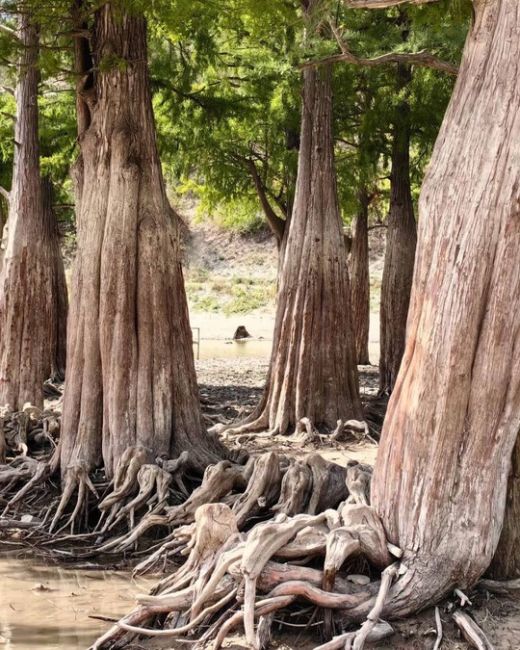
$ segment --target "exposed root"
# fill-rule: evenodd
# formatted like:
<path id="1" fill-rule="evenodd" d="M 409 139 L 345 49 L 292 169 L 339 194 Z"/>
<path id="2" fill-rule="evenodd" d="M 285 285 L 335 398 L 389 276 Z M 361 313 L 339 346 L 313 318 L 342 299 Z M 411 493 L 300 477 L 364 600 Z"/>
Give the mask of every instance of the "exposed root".
<path id="1" fill-rule="evenodd" d="M 235 502 L 233 508 L 237 521 L 238 528 L 242 529 L 247 520 L 265 511 L 276 502 L 280 494 L 281 483 L 282 479 L 282 472 L 280 466 L 280 459 L 276 453 L 271 452 L 261 455 L 255 459 L 253 470 L 245 491 Z"/>
<path id="2" fill-rule="evenodd" d="M 137 476 L 142 466 L 146 463 L 150 463 L 152 459 L 152 451 L 142 446 L 134 446 L 125 450 L 118 462 L 115 473 L 113 483 L 113 491 L 104 498 L 99 505 L 99 508 L 103 514 L 101 522 L 108 512 L 109 513 L 102 530 L 107 530 L 116 518 L 126 498 L 134 494 L 137 488 Z"/>
<path id="3" fill-rule="evenodd" d="M 349 493 L 348 502 L 364 505 L 369 505 L 370 486 L 372 475 L 372 467 L 355 461 L 348 461 L 346 473 L 346 485 Z"/>
<path id="4" fill-rule="evenodd" d="M 37 465 L 31 464 L 31 471 L 35 470 L 32 476 L 23 487 L 18 490 L 15 494 L 8 502 L 1 516 L 5 516 L 7 512 L 24 499 L 25 496 L 30 493 L 35 486 L 45 481 L 51 475 L 50 466 L 44 462 L 37 462 Z"/>
<path id="5" fill-rule="evenodd" d="M 315 650 L 343 650 L 350 645 L 357 634 L 354 632 L 349 632 L 335 637 L 330 641 L 316 647 Z M 377 622 L 368 635 L 366 641 L 370 643 L 377 643 L 391 636 L 394 632 L 393 628 L 386 622 Z"/>
<path id="6" fill-rule="evenodd" d="M 60 530 L 62 530 L 70 525 L 71 527 L 71 533 L 73 533 L 75 522 L 84 507 L 88 506 L 88 490 L 92 493 L 97 500 L 98 497 L 97 492 L 89 476 L 88 469 L 83 463 L 78 463 L 69 466 L 66 471 L 61 500 L 60 501 L 56 512 L 49 528 L 49 532 L 52 532 L 56 527 L 62 516 L 76 489 L 78 490 L 77 500 L 72 513 Z"/>
<path id="7" fill-rule="evenodd" d="M 353 437 L 356 440 L 368 439 L 372 442 L 377 442 L 370 436 L 368 423 L 364 421 L 354 420 L 345 420 L 347 421 L 338 420 L 336 428 L 330 438 L 336 442 L 342 442 Z"/>
<path id="8" fill-rule="evenodd" d="M 262 600 L 256 604 L 254 612 L 255 617 L 265 616 L 290 605 L 296 598 L 292 596 L 282 596 L 274 598 L 273 597 Z M 244 612 L 238 612 L 228 620 L 221 628 L 216 638 L 213 646 L 213 650 L 218 650 L 230 632 L 234 630 L 244 619 Z M 256 647 L 256 638 L 253 647 Z"/>
<path id="9" fill-rule="evenodd" d="M 440 612 L 438 607 L 435 607 L 435 617 L 437 636 L 434 646 L 432 650 L 440 650 L 441 645 L 443 637 L 443 633 L 442 622 L 440 616 Z"/>
<path id="10" fill-rule="evenodd" d="M 312 486 L 312 471 L 307 463 L 300 461 L 295 461 L 289 467 L 283 477 L 282 481 L 280 494 L 278 502 L 272 508 L 273 511 L 285 514 L 289 516 L 293 516 L 304 511 L 310 497 Z"/>
<path id="11" fill-rule="evenodd" d="M 470 645 L 478 650 L 494 650 L 493 646 L 481 629 L 471 616 L 459 608 L 453 612 L 453 618 L 456 624 L 460 629 L 465 639 Z"/>
<path id="12" fill-rule="evenodd" d="M 400 568 L 398 564 L 393 564 L 385 569 L 382 574 L 381 582 L 378 595 L 374 604 L 361 628 L 352 641 L 352 650 L 363 650 L 365 644 L 378 621 L 382 613 L 388 593 L 393 582 L 399 574 Z M 346 643 L 346 648 L 348 647 Z"/>
<path id="13" fill-rule="evenodd" d="M 485 590 L 495 594 L 502 594 L 507 595 L 516 592 L 520 590 L 520 578 L 507 581 L 500 581 L 488 579 L 483 579 L 478 583 L 478 587 Z"/>
<path id="14" fill-rule="evenodd" d="M 319 454 L 311 454 L 304 460 L 311 470 L 312 476 L 312 492 L 311 497 L 307 506 L 307 513 L 314 514 L 321 512 L 329 508 L 336 508 L 340 502 L 347 498 L 348 494 L 346 484 L 346 469 L 334 463 L 327 461 Z"/>
<path id="15" fill-rule="evenodd" d="M 269 425 L 268 416 L 264 411 L 261 416 L 249 422 L 246 421 L 245 423 L 239 426 L 226 428 L 223 432 L 223 438 L 227 439 L 230 437 L 242 435 L 256 436 L 260 432 L 265 432 Z M 267 431 L 265 435 L 271 435 L 271 432 Z"/>
<path id="16" fill-rule="evenodd" d="M 299 420 L 296 425 L 294 433 L 294 436 L 300 436 L 301 438 L 302 444 L 310 444 L 319 445 L 321 441 L 320 435 L 309 418 L 305 417 Z"/>

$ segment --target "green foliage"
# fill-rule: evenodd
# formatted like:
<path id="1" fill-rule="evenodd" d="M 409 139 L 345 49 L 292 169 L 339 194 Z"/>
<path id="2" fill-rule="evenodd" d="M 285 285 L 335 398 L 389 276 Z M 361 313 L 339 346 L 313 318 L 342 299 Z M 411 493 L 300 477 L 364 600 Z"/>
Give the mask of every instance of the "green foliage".
<path id="1" fill-rule="evenodd" d="M 332 23 L 352 52 L 368 59 L 389 52 L 414 52 L 426 50 L 454 63 L 459 60 L 471 10 L 471 0 L 445 0 L 423 6 L 402 6 L 382 11 L 350 10 L 340 0 L 323 0 L 318 11 L 305 23 L 298 0 L 228 0 L 219 3 L 194 0 L 116 0 L 120 9 L 146 13 L 149 27 L 149 59 L 160 152 L 167 180 L 173 193 L 194 195 L 199 203 L 197 219 L 211 218 L 222 226 L 244 232 L 258 229 L 265 223 L 249 166 L 253 160 L 272 207 L 282 218 L 290 210 L 296 176 L 300 115 L 301 63 L 340 52 L 338 44 L 328 24 Z M 387 196 L 392 123 L 404 93 L 411 107 L 412 133 L 412 172 L 416 196 L 453 86 L 453 79 L 440 72 L 414 66 L 412 81 L 406 92 L 397 88 L 395 64 L 369 68 L 340 62 L 334 67 L 334 119 L 338 189 L 344 219 L 347 224 L 357 210 L 359 188 L 366 187 L 377 192 L 377 211 L 384 213 Z M 69 169 L 76 155 L 72 51 L 70 0 L 27 1 L 40 25 L 42 48 L 41 53 L 40 134 L 43 172 L 50 174 L 58 189 L 58 203 L 72 202 Z M 14 99 L 7 91 L 0 94 L 0 183 L 9 188 L 12 165 Z M 10 35 L 0 31 L 0 85 L 13 88 L 16 81 L 17 43 Z M 4 0 L 2 21 L 7 27 L 16 28 L 15 3 Z M 112 56 L 97 62 L 97 73 L 126 63 Z M 85 2 L 85 16 L 89 21 L 101 0 Z"/>

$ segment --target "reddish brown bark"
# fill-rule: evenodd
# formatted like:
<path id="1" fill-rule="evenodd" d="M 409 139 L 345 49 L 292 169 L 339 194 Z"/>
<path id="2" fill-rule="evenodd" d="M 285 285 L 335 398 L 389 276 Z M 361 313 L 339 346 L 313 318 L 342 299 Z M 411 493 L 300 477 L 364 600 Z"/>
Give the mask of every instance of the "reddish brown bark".
<path id="1" fill-rule="evenodd" d="M 394 586 L 386 615 L 404 615 L 438 601 L 455 586 L 467 588 L 475 583 L 489 565 L 499 542 L 503 521 L 512 451 L 520 426 L 520 215 L 520 123 L 518 116 L 520 41 L 520 17 L 517 0 L 498 0 L 494 2 L 475 2 L 475 19 L 466 43 L 460 74 L 433 155 L 421 195 L 418 251 L 412 294 L 406 350 L 386 418 L 372 486 L 372 499 L 391 541 L 402 548 L 407 571 Z"/>
<path id="2" fill-rule="evenodd" d="M 370 364 L 368 346 L 369 340 L 370 300 L 369 257 L 368 232 L 368 211 L 370 198 L 364 187 L 359 194 L 359 209 L 352 228 L 352 240 L 350 256 L 351 298 L 353 321 L 353 329 L 357 363 L 363 365 Z"/>
<path id="3" fill-rule="evenodd" d="M 17 108 L 15 132 L 15 149 L 12 188 L 9 197 L 9 208 L 7 244 L 0 279 L 0 404 L 9 404 L 12 409 L 20 409 L 26 401 L 41 406 L 43 402 L 43 383 L 56 369 L 56 324 L 64 314 L 56 312 L 65 305 L 55 303 L 55 282 L 60 273 L 63 278 L 63 265 L 53 216 L 44 200 L 40 176 L 38 132 L 38 29 L 31 21 L 29 12 L 20 13 L 18 36 L 21 46 L 16 97 Z M 64 358 L 59 361 L 64 368 Z"/>
<path id="4" fill-rule="evenodd" d="M 49 297 L 50 314 L 49 329 L 49 341 L 50 375 L 53 379 L 61 381 L 65 378 L 66 356 L 66 334 L 68 310 L 68 291 L 63 260 L 60 245 L 60 236 L 57 219 L 53 207 L 53 189 L 51 180 L 47 178 L 42 178 L 42 196 L 44 221 L 43 226 L 51 249 L 50 254 L 51 291 Z"/>
<path id="5" fill-rule="evenodd" d="M 77 190 L 78 252 L 75 265 L 68 339 L 68 378 L 65 391 L 60 455 L 62 470 L 79 463 L 89 469 L 103 463 L 110 476 L 118 459 L 127 447 L 138 444 L 148 447 L 155 454 L 177 455 L 187 449 L 193 466 L 201 468 L 217 457 L 219 448 L 205 432 L 199 404 L 188 315 L 179 250 L 178 218 L 168 203 L 157 148 L 147 65 L 146 23 L 141 15 L 124 13 L 108 2 L 95 15 L 91 47 L 96 73 L 86 76 L 88 86 L 79 93 L 90 114 L 81 113 L 81 160 L 76 170 Z"/>
<path id="6" fill-rule="evenodd" d="M 412 282 L 417 238 L 410 178 L 410 106 L 406 99 L 398 105 L 394 121 L 393 133 L 390 208 L 388 213 L 386 248 L 381 290 L 380 319 L 380 394 L 388 394 L 392 392 L 399 370 L 405 347 L 406 327 Z M 410 67 L 400 65 L 397 67 L 398 89 L 401 93 L 411 81 Z"/>
<path id="7" fill-rule="evenodd" d="M 358 392 L 358 381 L 351 319 L 350 290 L 345 249 L 337 197 L 333 150 L 331 74 L 330 67 L 308 69 L 303 72 L 303 109 L 296 194 L 291 218 L 283 245 L 273 349 L 266 389 L 260 405 L 244 428 L 255 429 L 267 428 L 280 434 L 292 430 L 301 418 L 308 417 L 317 427 L 334 428 L 338 419 L 360 417 L 361 409 Z"/>

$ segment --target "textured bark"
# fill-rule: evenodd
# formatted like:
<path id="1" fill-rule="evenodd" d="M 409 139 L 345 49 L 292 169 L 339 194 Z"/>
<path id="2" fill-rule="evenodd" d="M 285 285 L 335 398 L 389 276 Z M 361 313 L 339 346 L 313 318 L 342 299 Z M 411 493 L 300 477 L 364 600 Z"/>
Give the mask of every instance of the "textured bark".
<path id="1" fill-rule="evenodd" d="M 508 483 L 505 518 L 499 544 L 496 551 L 489 573 L 492 577 L 502 581 L 520 577 L 520 445 L 517 439 L 512 456 L 512 464 Z"/>
<path id="2" fill-rule="evenodd" d="M 261 206 L 269 226 L 275 238 L 278 248 L 280 248 L 284 235 L 286 220 L 279 217 L 271 205 L 265 187 L 259 174 L 254 161 L 249 159 L 247 161 L 247 165 L 254 183 Z"/>
<path id="3" fill-rule="evenodd" d="M 406 327 L 412 282 L 417 238 L 410 179 L 410 107 L 406 98 L 397 108 L 394 121 L 393 134 L 390 205 L 387 223 L 387 240 L 381 290 L 380 321 L 380 393 L 388 395 L 392 392 L 400 366 L 405 347 Z M 411 72 L 408 66 L 397 65 L 398 90 L 402 92 L 411 81 Z"/>
<path id="4" fill-rule="evenodd" d="M 8 195 L 7 191 L 5 197 L 0 191 L 0 270 L 3 263 L 4 251 L 5 251 L 4 247 L 7 240 L 3 238 L 7 233 L 5 229 L 7 223 L 9 206 L 8 199 Z"/>
<path id="5" fill-rule="evenodd" d="M 12 187 L 10 191 L 7 244 L 0 279 L 0 404 L 9 404 L 12 409 L 21 409 L 26 401 L 39 406 L 43 405 L 43 383 L 55 368 L 55 345 L 56 323 L 62 317 L 57 312 L 57 304 L 54 300 L 56 275 L 62 263 L 53 215 L 47 209 L 44 201 L 40 176 L 38 132 L 38 32 L 27 11 L 20 14 L 18 36 L 23 46 L 20 55 L 16 100 L 15 150 Z"/>
<path id="6" fill-rule="evenodd" d="M 369 339 L 370 299 L 369 262 L 368 229 L 368 210 L 370 199 L 364 187 L 359 194 L 359 209 L 353 226 L 352 241 L 350 254 L 351 298 L 353 321 L 353 329 L 357 363 L 363 365 L 370 364 L 368 347 Z"/>
<path id="7" fill-rule="evenodd" d="M 456 585 L 464 589 L 475 583 L 491 562 L 501 534 L 512 451 L 520 426 L 520 229 L 520 124 L 517 108 L 520 91 L 520 15 L 517 0 L 497 0 L 493 2 L 475 2 L 475 20 L 467 40 L 460 74 L 436 145 L 420 198 L 419 241 L 405 354 L 387 414 L 372 485 L 372 502 L 381 516 L 390 540 L 404 550 L 403 561 L 408 570 L 394 586 L 386 615 L 404 615 L 438 601 Z"/>
<path id="8" fill-rule="evenodd" d="M 66 357 L 66 334 L 68 310 L 68 294 L 63 259 L 60 246 L 60 237 L 57 220 L 53 208 L 53 187 L 49 178 L 42 178 L 42 196 L 44 221 L 43 225 L 51 248 L 50 253 L 51 291 L 48 299 L 50 308 L 48 351 L 50 360 L 50 376 L 54 379 L 62 381 L 65 377 Z"/>
<path id="9" fill-rule="evenodd" d="M 124 13 L 108 2 L 95 14 L 91 47 L 96 72 L 85 76 L 85 87 L 79 89 L 80 98 L 90 114 L 81 113 L 80 136 L 81 158 L 76 168 L 78 241 L 68 339 L 68 379 L 65 390 L 61 445 L 62 474 L 70 464 L 82 463 L 90 469 L 103 462 L 109 475 L 114 471 L 117 460 L 128 446 L 142 445 L 158 455 L 174 456 L 187 449 L 192 465 L 199 468 L 216 459 L 220 450 L 204 430 L 199 404 L 185 291 L 180 260 L 178 218 L 168 204 L 157 148 L 147 65 L 146 22 L 140 15 Z"/>
<path id="10" fill-rule="evenodd" d="M 359 418 L 361 413 L 351 317 L 349 277 L 337 198 L 333 152 L 331 77 L 330 67 L 304 70 L 303 108 L 296 194 L 292 215 L 283 245 L 273 349 L 266 389 L 262 401 L 247 426 L 251 428 L 266 428 L 283 434 L 294 428 L 301 418 L 308 417 L 318 427 L 335 428 L 338 419 Z"/>

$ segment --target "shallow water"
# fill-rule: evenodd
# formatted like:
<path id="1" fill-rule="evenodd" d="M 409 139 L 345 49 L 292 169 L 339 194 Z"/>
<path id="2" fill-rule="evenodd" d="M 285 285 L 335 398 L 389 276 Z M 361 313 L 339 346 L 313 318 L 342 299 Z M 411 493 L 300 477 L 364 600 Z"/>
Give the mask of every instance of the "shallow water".
<path id="1" fill-rule="evenodd" d="M 253 314 L 228 316 L 218 313 L 193 312 L 190 317 L 193 333 L 195 357 L 200 359 L 241 358 L 245 357 L 256 358 L 269 358 L 271 350 L 274 326 L 274 316 L 267 314 Z M 379 360 L 379 313 L 370 313 L 369 352 L 372 364 L 377 364 Z M 233 342 L 232 338 L 237 326 L 245 326 L 252 338 L 247 340 Z M 196 343 L 200 339 L 200 346 Z"/>
<path id="2" fill-rule="evenodd" d="M 145 592 L 155 583 L 152 579 L 133 579 L 126 572 L 73 570 L 38 564 L 33 560 L 0 556 L 0 649 L 8 650 L 84 650 L 111 624 L 89 618 L 89 615 L 100 615 L 118 618 L 134 606 L 134 594 Z"/>

